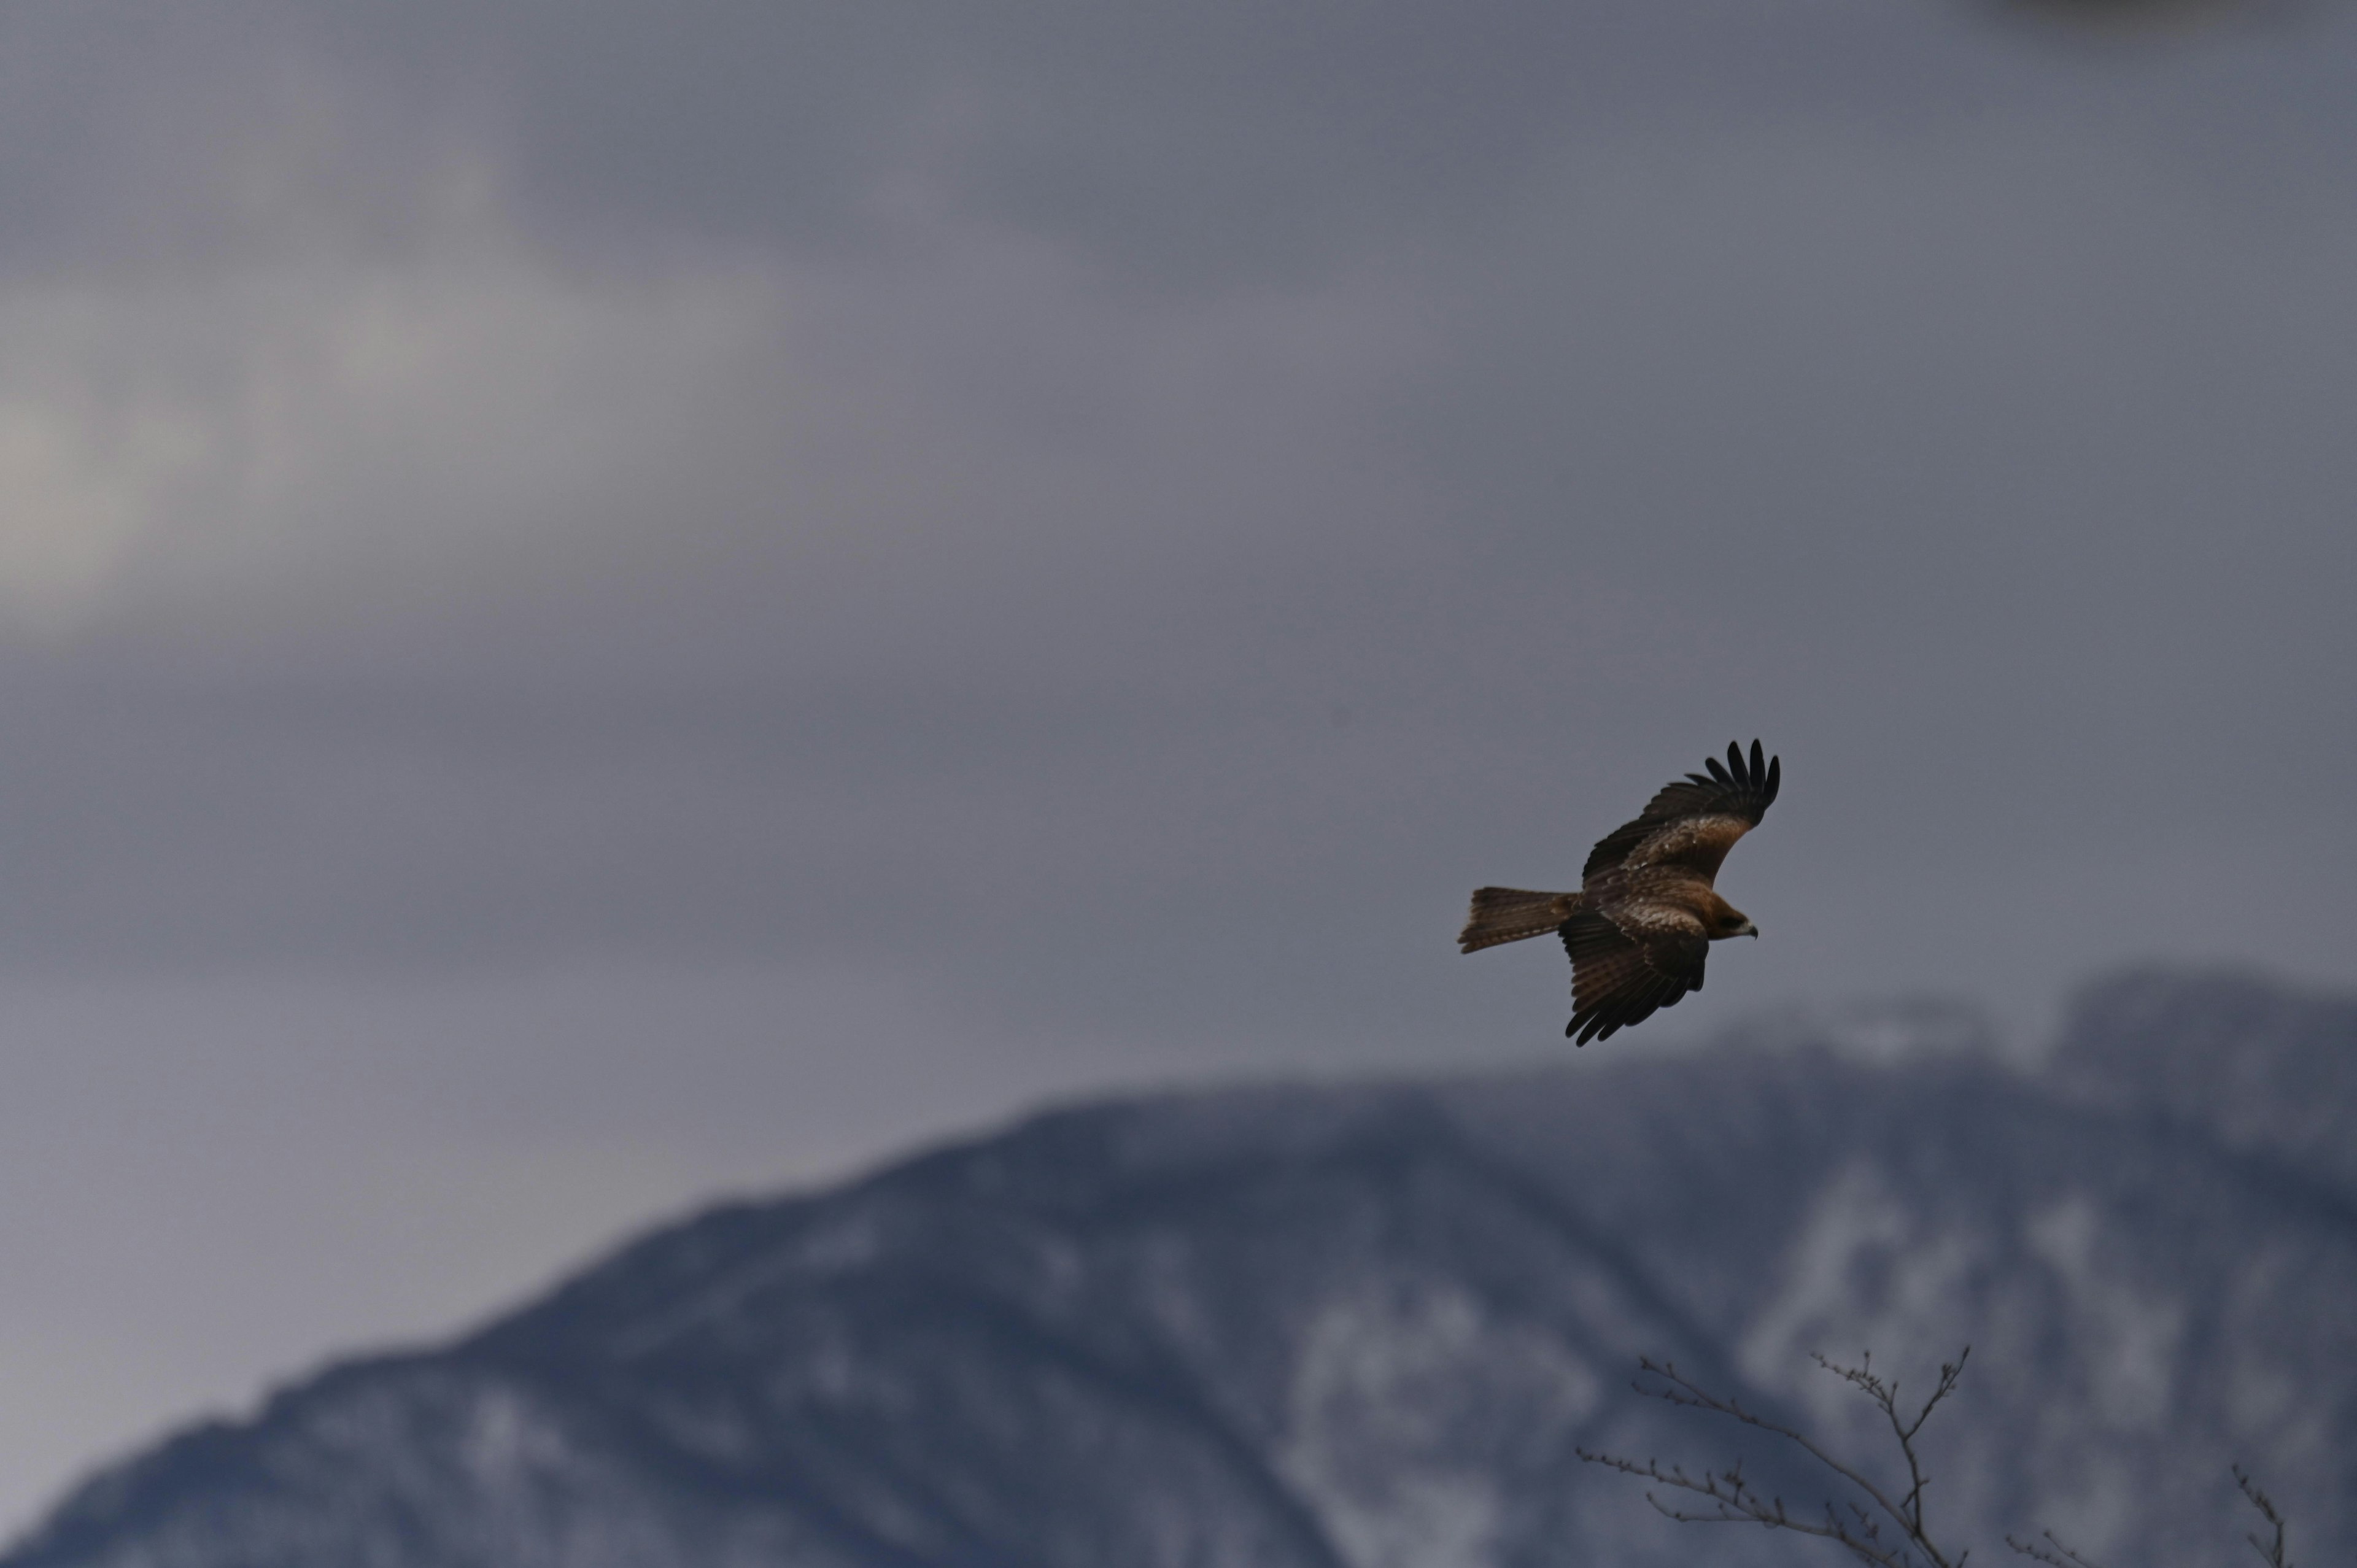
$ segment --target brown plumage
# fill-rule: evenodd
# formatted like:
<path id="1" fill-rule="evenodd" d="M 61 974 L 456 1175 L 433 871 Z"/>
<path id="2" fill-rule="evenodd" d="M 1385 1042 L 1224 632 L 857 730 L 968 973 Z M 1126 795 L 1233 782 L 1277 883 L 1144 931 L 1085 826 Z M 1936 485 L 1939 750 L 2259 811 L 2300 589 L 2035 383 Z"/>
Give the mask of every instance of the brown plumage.
<path id="1" fill-rule="evenodd" d="M 1489 886 L 1477 890 L 1459 942 L 1463 953 L 1552 931 L 1561 935 L 1574 967 L 1575 1015 L 1565 1032 L 1583 1047 L 1590 1038 L 1606 1038 L 1702 989 L 1709 942 L 1759 930 L 1717 894 L 1712 883 L 1729 848 L 1762 819 L 1781 787 L 1781 758 L 1766 757 L 1755 738 L 1748 757 L 1731 742 L 1724 763 L 1707 758 L 1708 774 L 1692 774 L 1662 789 L 1639 816 L 1598 842 L 1585 862 L 1581 891 L 1561 894 Z"/>

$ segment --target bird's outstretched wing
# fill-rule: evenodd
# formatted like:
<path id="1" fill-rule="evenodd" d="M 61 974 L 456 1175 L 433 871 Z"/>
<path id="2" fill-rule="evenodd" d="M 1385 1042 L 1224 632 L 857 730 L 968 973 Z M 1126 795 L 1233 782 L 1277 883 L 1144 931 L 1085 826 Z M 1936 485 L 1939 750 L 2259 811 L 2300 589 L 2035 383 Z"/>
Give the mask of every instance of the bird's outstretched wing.
<path id="1" fill-rule="evenodd" d="M 1755 738 L 1748 760 L 1736 744 L 1730 743 L 1724 766 L 1716 758 L 1706 759 L 1707 774 L 1691 774 L 1661 789 L 1639 816 L 1597 842 L 1583 867 L 1583 885 L 1592 888 L 1620 872 L 1646 866 L 1674 865 L 1695 872 L 1706 882 L 1714 877 L 1730 847 L 1762 819 L 1781 787 L 1781 758 L 1765 758 L 1760 743 Z"/>
<path id="2" fill-rule="evenodd" d="M 1629 929 L 1603 913 L 1581 909 L 1564 922 L 1560 931 L 1575 969 L 1574 989 L 1575 1015 L 1565 1033 L 1581 1046 L 1638 1023 L 1703 987 L 1709 942 L 1698 919 L 1666 910 L 1653 912 L 1657 918 Z"/>

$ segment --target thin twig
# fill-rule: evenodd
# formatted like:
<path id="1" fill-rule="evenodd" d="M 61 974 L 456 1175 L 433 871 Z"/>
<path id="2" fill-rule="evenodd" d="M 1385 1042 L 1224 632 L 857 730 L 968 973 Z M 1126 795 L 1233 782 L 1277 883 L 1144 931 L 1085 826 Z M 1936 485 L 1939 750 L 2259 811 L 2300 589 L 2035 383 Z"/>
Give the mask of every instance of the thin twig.
<path id="1" fill-rule="evenodd" d="M 1803 1433 L 1750 1411 L 1732 1397 L 1719 1397 L 1677 1370 L 1674 1363 L 1641 1358 L 1640 1369 L 1662 1380 L 1660 1386 L 1636 1380 L 1637 1392 L 1675 1406 L 1721 1415 L 1789 1441 L 1872 1501 L 1874 1509 L 1854 1501 L 1824 1501 L 1820 1518 L 1792 1516 L 1782 1498 L 1759 1493 L 1743 1474 L 1740 1458 L 1729 1469 L 1690 1474 L 1682 1466 L 1575 1448 L 1578 1458 L 1703 1498 L 1712 1506 L 1706 1511 L 1673 1507 L 1649 1489 L 1645 1500 L 1666 1518 L 1679 1522 L 1747 1524 L 1811 1535 L 1833 1541 L 1869 1568 L 1918 1568 L 1910 1548 L 1935 1568 L 1964 1568 L 1969 1552 L 1949 1559 L 1930 1537 L 1924 1503 L 1931 1478 L 1923 1466 L 1916 1441 L 1932 1413 L 1956 1389 L 1971 1350 L 1967 1346 L 1953 1363 L 1943 1364 L 1932 1391 L 1910 1415 L 1900 1402 L 1900 1382 L 1872 1372 L 1870 1353 L 1851 1368 L 1815 1355 L 1818 1365 L 1859 1391 L 1882 1412 L 1907 1466 L 1908 1489 L 1896 1499 L 1859 1470 L 1831 1455 Z M 2271 1537 L 2255 1530 L 2245 1539 L 2268 1568 L 2294 1568 L 2287 1557 L 2287 1522 L 2271 1498 L 2237 1465 L 2231 1471 L 2245 1498 L 2272 1529 Z M 2101 1568 L 2047 1529 L 2037 1542 L 2005 1536 L 2011 1550 L 2051 1568 Z M 1903 1540 L 1885 1540 L 1885 1525 L 1895 1525 Z"/>
<path id="2" fill-rule="evenodd" d="M 2014 1551 L 2056 1568 L 2100 1568 L 2100 1566 L 2064 1543 L 2050 1530 L 2041 1531 L 2046 1546 L 2023 1541 L 2010 1535 L 2005 1538 L 2007 1545 Z"/>
<path id="3" fill-rule="evenodd" d="M 2270 1568 L 2294 1568 L 2286 1556 L 2286 1521 L 2272 1500 L 2237 1464 L 2229 1466 L 2242 1492 L 2273 1529 L 2272 1540 L 2264 1541 L 2256 1531 L 2245 1538 Z"/>
<path id="4" fill-rule="evenodd" d="M 1894 1379 L 1887 1381 L 1870 1371 L 1870 1351 L 1863 1355 L 1859 1368 L 1843 1368 L 1819 1353 L 1813 1357 L 1819 1365 L 1865 1391 L 1884 1413 L 1909 1468 L 1910 1487 L 1899 1507 L 1902 1523 L 1918 1538 L 1925 1534 L 1923 1493 L 1928 1482 L 1913 1441 L 1934 1409 L 1955 1389 L 1971 1349 L 1967 1345 L 1954 1363 L 1943 1363 L 1934 1390 L 1910 1422 L 1902 1418 L 1898 1402 L 1900 1386 Z"/>
<path id="5" fill-rule="evenodd" d="M 1898 1502 L 1860 1471 L 1831 1455 L 1803 1433 L 1748 1410 L 1737 1399 L 1717 1396 L 1678 1371 L 1674 1363 L 1640 1359 L 1641 1369 L 1663 1380 L 1667 1388 L 1637 1383 L 1638 1391 L 1671 1404 L 1719 1414 L 1784 1438 L 1862 1492 L 1905 1537 L 1904 1542 L 1885 1542 L 1880 1520 L 1860 1505 L 1849 1504 L 1846 1516 L 1831 1501 L 1824 1503 L 1823 1524 L 1792 1517 L 1781 1498 L 1762 1498 L 1742 1478 L 1739 1467 L 1694 1477 L 1678 1466 L 1664 1473 L 1652 1459 L 1641 1465 L 1616 1455 L 1577 1450 L 1580 1458 L 1705 1497 L 1717 1505 L 1712 1512 L 1685 1513 L 1669 1508 L 1649 1492 L 1648 1500 L 1667 1517 L 1687 1523 L 1746 1522 L 1812 1534 L 1833 1541 L 1875 1568 L 1914 1568 L 1910 1543 L 1935 1568 L 1963 1568 L 1968 1552 L 1950 1560 L 1929 1537 L 1923 1526 L 1923 1494 L 1929 1481 L 1914 1445 L 1917 1434 L 1933 1410 L 1954 1390 L 1970 1348 L 1953 1364 L 1943 1365 L 1934 1391 L 1910 1420 L 1900 1412 L 1897 1383 L 1871 1372 L 1869 1354 L 1857 1368 L 1845 1368 L 1819 1355 L 1819 1365 L 1860 1390 L 1884 1412 L 1909 1466 L 1910 1489 Z"/>
<path id="6" fill-rule="evenodd" d="M 1855 1520 L 1845 1520 L 1829 1502 L 1822 1523 L 1791 1516 L 1782 1499 L 1759 1494 L 1742 1475 L 1739 1463 L 1727 1471 L 1689 1475 L 1681 1466 L 1663 1470 L 1656 1459 L 1639 1462 L 1609 1455 L 1575 1450 L 1582 1459 L 1706 1498 L 1717 1505 L 1711 1512 L 1695 1512 L 1671 1507 L 1649 1489 L 1644 1496 L 1651 1506 L 1668 1519 L 1684 1523 L 1757 1524 L 1768 1529 L 1784 1529 L 1831 1540 L 1873 1568 L 1912 1568 L 1903 1550 L 1889 1547 L 1880 1541 L 1878 1521 L 1862 1509 L 1853 1509 Z"/>
<path id="7" fill-rule="evenodd" d="M 2294 1568 L 2286 1556 L 2286 1521 L 2273 1501 L 2237 1464 L 2229 1467 L 2244 1495 L 2272 1528 L 2272 1538 L 2264 1541 L 2255 1531 L 2245 1538 L 2270 1568 Z M 2050 1529 L 2041 1532 L 2046 1545 L 2024 1541 L 2008 1535 L 2006 1541 L 2014 1551 L 2056 1568 L 2100 1568 L 2097 1564 L 2061 1541 Z"/>

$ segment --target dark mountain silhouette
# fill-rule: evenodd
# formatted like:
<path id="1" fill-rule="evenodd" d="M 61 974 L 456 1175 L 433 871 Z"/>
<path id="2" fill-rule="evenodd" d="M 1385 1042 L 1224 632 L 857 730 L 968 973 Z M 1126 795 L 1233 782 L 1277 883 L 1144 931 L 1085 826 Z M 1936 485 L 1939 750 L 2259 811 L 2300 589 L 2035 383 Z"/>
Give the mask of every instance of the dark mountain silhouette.
<path id="1" fill-rule="evenodd" d="M 1674 1526 L 1650 1512 L 1636 1484 L 1578 1463 L 1577 1445 L 1746 1466 L 1796 1502 L 1823 1489 L 1762 1445 L 1629 1391 L 1635 1357 L 1649 1352 L 1879 1462 L 1867 1413 L 1807 1360 L 1859 1352 L 1913 1381 L 1971 1341 L 1968 1381 L 1932 1434 L 1934 1518 L 1994 1558 L 2003 1531 L 2051 1523 L 2093 1557 L 2118 1564 L 2226 1562 L 2245 1526 L 2226 1466 L 2254 1468 L 2292 1514 L 2296 1558 L 2347 1561 L 2357 1523 L 2357 1006 L 2238 978 L 2147 972 L 2090 991 L 2049 1066 L 2028 1074 L 1975 1049 L 1862 1060 L 1842 1030 L 1767 1029 L 1697 1056 L 1631 1049 L 1523 1078 L 1400 1087 L 1245 1090 L 1066 1109 L 823 1194 L 719 1208 L 633 1243 L 534 1305 L 445 1348 L 350 1361 L 282 1391 L 250 1420 L 190 1430 L 82 1486 L 0 1568 L 1382 1568 L 1817 1560 L 1787 1537 Z"/>

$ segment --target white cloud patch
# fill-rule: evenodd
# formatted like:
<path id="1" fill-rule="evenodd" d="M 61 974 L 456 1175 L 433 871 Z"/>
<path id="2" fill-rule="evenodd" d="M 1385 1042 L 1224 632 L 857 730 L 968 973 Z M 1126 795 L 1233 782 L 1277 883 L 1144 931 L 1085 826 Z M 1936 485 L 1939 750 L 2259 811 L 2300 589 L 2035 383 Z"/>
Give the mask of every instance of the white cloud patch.
<path id="1" fill-rule="evenodd" d="M 555 527 L 619 475 L 678 445 L 683 422 L 716 398 L 776 337 L 781 300 L 774 281 L 750 270 L 684 269 L 647 281 L 572 274 L 500 231 L 494 211 L 460 209 L 432 244 L 396 263 L 363 254 L 269 256 L 205 274 L 60 286 L 42 279 L 0 285 L 0 606 L 17 632 L 74 628 L 128 599 L 134 605 L 337 561 L 377 570 L 447 569 L 519 531 Z"/>
<path id="2" fill-rule="evenodd" d="M 205 424 L 176 408 L 106 400 L 89 385 L 76 385 L 70 370 L 42 364 L 39 353 L 22 353 L 28 321 L 55 312 L 56 301 L 19 301 L 0 324 L 0 360 L 10 365 L 0 397 L 0 606 L 17 626 L 42 631 L 69 619 L 102 589 L 168 502 L 174 482 L 205 462 L 212 447 Z"/>

